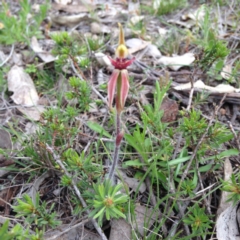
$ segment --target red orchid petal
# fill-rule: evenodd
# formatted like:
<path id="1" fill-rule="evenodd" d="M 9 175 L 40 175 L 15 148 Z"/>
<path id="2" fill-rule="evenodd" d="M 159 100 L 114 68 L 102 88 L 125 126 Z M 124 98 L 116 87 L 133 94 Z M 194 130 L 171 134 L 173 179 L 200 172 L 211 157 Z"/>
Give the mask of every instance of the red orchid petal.
<path id="1" fill-rule="evenodd" d="M 116 69 L 115 69 L 112 74 L 108 83 L 108 98 L 109 106 L 111 109 L 112 105 L 112 104 L 114 96 L 117 81 L 120 71 Z"/>
<path id="2" fill-rule="evenodd" d="M 129 88 L 128 71 L 126 70 L 122 70 L 121 73 L 121 85 L 120 96 L 117 97 L 119 102 L 119 110 L 121 111 L 124 107 L 127 97 L 129 89 Z"/>
<path id="3" fill-rule="evenodd" d="M 115 68 L 116 69 L 122 70 L 125 69 L 132 64 L 135 59 L 136 58 L 133 58 L 129 60 L 125 58 L 121 59 L 122 58 L 116 58 L 116 60 L 115 60 L 110 57 L 109 56 L 109 61 L 110 59 L 111 63 Z"/>

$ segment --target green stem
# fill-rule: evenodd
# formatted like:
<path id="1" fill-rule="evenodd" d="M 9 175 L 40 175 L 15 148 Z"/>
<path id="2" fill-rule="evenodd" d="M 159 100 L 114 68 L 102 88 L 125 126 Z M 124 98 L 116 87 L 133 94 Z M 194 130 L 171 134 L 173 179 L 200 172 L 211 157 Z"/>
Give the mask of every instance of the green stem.
<path id="1" fill-rule="evenodd" d="M 118 162 L 119 158 L 119 151 L 122 139 L 122 136 L 120 131 L 121 125 L 121 112 L 120 114 L 117 110 L 116 123 L 116 136 L 115 147 L 112 162 L 109 172 L 108 177 L 113 183 L 114 181 L 114 176 Z"/>

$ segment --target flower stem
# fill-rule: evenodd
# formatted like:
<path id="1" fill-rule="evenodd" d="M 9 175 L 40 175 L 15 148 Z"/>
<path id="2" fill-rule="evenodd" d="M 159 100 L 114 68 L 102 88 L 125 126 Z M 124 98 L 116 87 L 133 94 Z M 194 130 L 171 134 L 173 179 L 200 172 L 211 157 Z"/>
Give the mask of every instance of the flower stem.
<path id="1" fill-rule="evenodd" d="M 120 133 L 121 125 L 121 112 L 120 114 L 117 110 L 116 121 L 116 134 L 115 147 L 112 162 L 109 172 L 108 177 L 113 183 L 114 181 L 114 176 L 118 162 L 119 158 L 119 151 L 121 143 L 123 137 L 123 133 L 121 131 Z"/>

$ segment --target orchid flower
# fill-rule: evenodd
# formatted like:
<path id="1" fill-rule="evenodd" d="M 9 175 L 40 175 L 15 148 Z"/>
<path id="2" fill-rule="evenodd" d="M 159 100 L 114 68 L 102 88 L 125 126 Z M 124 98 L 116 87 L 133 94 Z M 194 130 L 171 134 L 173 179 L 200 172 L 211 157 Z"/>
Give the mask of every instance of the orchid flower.
<path id="1" fill-rule="evenodd" d="M 119 30 L 120 28 L 119 37 L 119 43 L 115 53 L 116 57 L 116 59 L 109 58 L 111 62 L 115 69 L 114 69 L 109 81 L 108 86 L 108 95 L 109 107 L 112 108 L 113 99 L 115 94 L 115 87 L 116 89 L 116 108 L 118 113 L 121 113 L 124 107 L 126 99 L 128 94 L 129 88 L 129 81 L 128 72 L 126 68 L 130 65 L 132 64 L 135 59 L 136 58 L 133 58 L 129 60 L 127 58 L 128 54 L 128 50 L 125 44 L 124 34 L 123 29 L 121 24 L 119 24 Z"/>

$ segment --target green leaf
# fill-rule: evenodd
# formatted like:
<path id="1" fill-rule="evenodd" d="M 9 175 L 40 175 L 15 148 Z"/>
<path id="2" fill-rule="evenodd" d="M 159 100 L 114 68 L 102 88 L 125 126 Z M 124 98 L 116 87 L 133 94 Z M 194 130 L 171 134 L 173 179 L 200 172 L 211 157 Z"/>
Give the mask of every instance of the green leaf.
<path id="1" fill-rule="evenodd" d="M 124 162 L 124 165 L 127 166 L 134 166 L 137 167 L 144 166 L 147 164 L 141 163 L 139 159 L 135 159 L 137 160 L 131 160 Z"/>
<path id="2" fill-rule="evenodd" d="M 103 207 L 96 215 L 95 214 L 93 218 L 95 219 L 99 217 L 100 215 L 104 214 L 104 211 L 106 207 Z"/>
<path id="3" fill-rule="evenodd" d="M 236 149 L 231 149 L 224 151 L 219 154 L 218 156 L 221 158 L 232 156 L 235 156 L 239 154 L 239 151 Z"/>
<path id="4" fill-rule="evenodd" d="M 219 60 L 216 64 L 215 67 L 217 71 L 221 71 L 224 65 L 224 61 L 223 60 Z"/>
<path id="5" fill-rule="evenodd" d="M 90 129 L 96 132 L 105 136 L 106 137 L 111 138 L 111 136 L 102 126 L 97 123 L 92 121 L 88 121 L 87 124 Z"/>
<path id="6" fill-rule="evenodd" d="M 168 165 L 171 166 L 175 165 L 188 161 L 190 158 L 190 156 L 186 156 L 188 157 L 183 157 L 172 160 L 168 162 Z"/>

